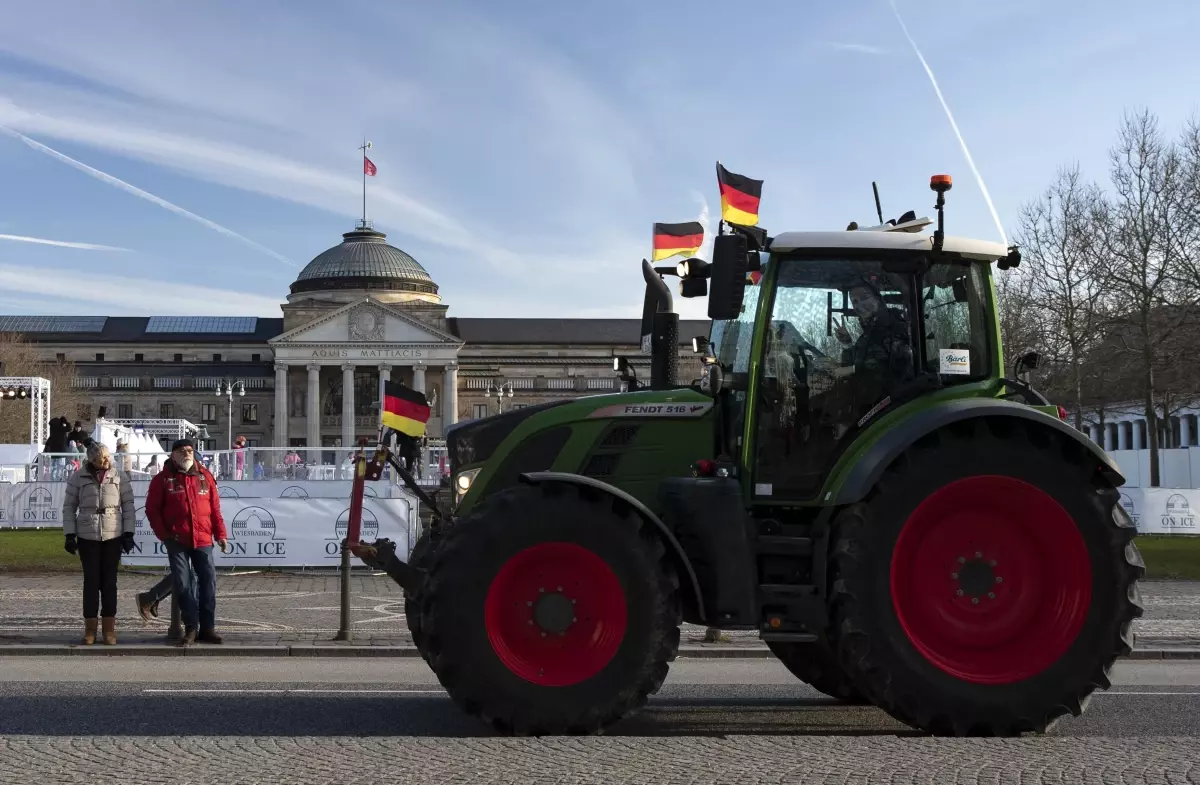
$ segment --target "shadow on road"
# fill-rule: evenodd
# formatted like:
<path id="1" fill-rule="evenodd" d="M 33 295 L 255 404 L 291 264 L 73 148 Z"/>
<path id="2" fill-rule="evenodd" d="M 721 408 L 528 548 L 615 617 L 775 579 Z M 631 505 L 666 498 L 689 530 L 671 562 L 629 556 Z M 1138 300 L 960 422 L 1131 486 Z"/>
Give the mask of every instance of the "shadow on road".
<path id="1" fill-rule="evenodd" d="M 0 696 L 0 735 L 84 736 L 89 735 L 136 736 L 406 736 L 473 737 L 494 735 L 482 722 L 464 714 L 446 697 L 430 695 L 392 696 L 216 695 L 86 695 Z M 611 728 L 606 735 L 643 737 L 753 735 L 919 735 L 873 708 L 848 707 L 827 701 L 735 700 L 728 701 L 658 700 L 631 718 Z"/>

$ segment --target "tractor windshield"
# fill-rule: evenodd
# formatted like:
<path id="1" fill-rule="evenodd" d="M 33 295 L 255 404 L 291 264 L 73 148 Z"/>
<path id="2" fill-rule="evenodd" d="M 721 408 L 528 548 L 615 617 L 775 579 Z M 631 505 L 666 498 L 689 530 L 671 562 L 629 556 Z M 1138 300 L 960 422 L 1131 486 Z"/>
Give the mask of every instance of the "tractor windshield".
<path id="1" fill-rule="evenodd" d="M 770 310 L 763 342 L 755 418 L 756 487 L 770 490 L 771 497 L 809 498 L 819 489 L 837 457 L 874 415 L 927 387 L 918 377 L 947 385 L 986 378 L 991 367 L 986 278 L 979 265 L 963 262 L 929 263 L 923 254 L 819 255 L 809 251 L 802 255 L 773 258 L 777 269 L 770 296 L 757 304 Z"/>

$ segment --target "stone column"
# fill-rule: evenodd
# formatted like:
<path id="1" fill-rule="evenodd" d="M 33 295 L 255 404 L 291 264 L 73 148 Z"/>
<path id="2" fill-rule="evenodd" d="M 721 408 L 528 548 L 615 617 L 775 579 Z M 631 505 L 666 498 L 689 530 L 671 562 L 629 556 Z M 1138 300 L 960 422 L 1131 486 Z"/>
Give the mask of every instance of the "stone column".
<path id="1" fill-rule="evenodd" d="M 343 451 L 353 450 L 355 442 L 355 405 L 354 374 L 355 366 L 351 364 L 345 364 L 341 366 L 343 376 L 342 385 L 342 423 L 341 434 Z"/>
<path id="2" fill-rule="evenodd" d="M 385 384 L 390 381 L 392 365 L 380 364 L 378 367 L 379 383 L 377 399 L 381 416 L 385 392 Z"/>
<path id="3" fill-rule="evenodd" d="M 1118 450 L 1126 450 L 1130 448 L 1129 441 L 1129 432 L 1133 428 L 1127 428 L 1128 423 L 1124 421 L 1118 421 L 1115 425 L 1117 432 L 1117 446 Z"/>
<path id="4" fill-rule="evenodd" d="M 307 446 L 311 448 L 320 448 L 320 417 L 319 394 L 319 383 L 320 365 L 310 363 L 307 367 L 308 376 L 307 411 Z M 317 452 L 311 452 L 305 456 L 308 461 L 314 460 L 317 456 Z"/>
<path id="5" fill-rule="evenodd" d="M 1184 448 L 1190 448 L 1192 439 L 1191 430 L 1191 414 L 1183 413 L 1180 417 L 1180 446 Z"/>
<path id="6" fill-rule="evenodd" d="M 288 365 L 276 363 L 274 367 L 275 371 L 275 408 L 274 431 L 274 446 L 278 448 L 286 448 L 288 444 L 288 422 L 289 416 L 287 383 L 288 373 Z M 282 459 L 281 455 L 275 457 Z"/>
<path id="7" fill-rule="evenodd" d="M 1107 451 L 1111 451 L 1115 449 L 1114 436 L 1114 425 L 1111 423 L 1106 423 L 1103 428 L 1103 448 Z"/>
<path id="8" fill-rule="evenodd" d="M 445 366 L 443 389 L 443 429 L 457 423 L 458 412 L 457 407 L 458 366 L 456 361 L 451 361 Z"/>
<path id="9" fill-rule="evenodd" d="M 425 376 L 427 368 L 424 364 L 418 364 L 413 366 L 413 390 L 424 394 L 426 391 L 426 380 Z"/>

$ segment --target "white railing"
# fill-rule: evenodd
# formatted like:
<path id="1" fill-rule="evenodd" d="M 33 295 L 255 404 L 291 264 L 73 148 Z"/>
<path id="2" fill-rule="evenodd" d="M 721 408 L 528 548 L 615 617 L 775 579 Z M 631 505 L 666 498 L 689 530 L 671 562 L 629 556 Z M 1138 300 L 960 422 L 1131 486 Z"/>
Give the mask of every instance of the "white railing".
<path id="1" fill-rule="evenodd" d="M 589 378 L 587 381 L 587 389 L 592 390 L 611 390 L 615 388 L 616 378 Z"/>
<path id="2" fill-rule="evenodd" d="M 113 388 L 130 389 L 135 389 L 140 387 L 140 377 L 112 377 L 111 382 Z"/>
<path id="3" fill-rule="evenodd" d="M 99 387 L 99 377 L 74 377 L 72 380 L 72 386 L 75 388 L 90 389 Z"/>
<path id="4" fill-rule="evenodd" d="M 200 451 L 199 458 L 217 480 L 353 480 L 352 450 L 336 447 L 306 448 L 247 447 L 241 450 Z M 87 459 L 84 453 L 42 453 L 32 464 L 21 466 L 0 466 L 0 482 L 55 482 L 67 480 Z M 422 449 L 415 466 L 414 476 L 423 485 L 436 486 L 450 470 L 444 440 L 430 440 Z M 164 453 L 112 453 L 114 463 L 134 479 L 147 480 L 159 472 L 168 456 Z M 384 476 L 394 482 L 400 482 L 388 466 Z"/>
<path id="5" fill-rule="evenodd" d="M 552 378 L 547 380 L 547 388 L 553 390 L 571 390 L 575 389 L 575 382 L 574 378 L 568 378 L 564 379 L 560 378 Z"/>
<path id="6" fill-rule="evenodd" d="M 183 387 L 183 381 L 182 377 L 156 377 L 153 381 L 153 386 L 157 389 L 175 389 Z"/>

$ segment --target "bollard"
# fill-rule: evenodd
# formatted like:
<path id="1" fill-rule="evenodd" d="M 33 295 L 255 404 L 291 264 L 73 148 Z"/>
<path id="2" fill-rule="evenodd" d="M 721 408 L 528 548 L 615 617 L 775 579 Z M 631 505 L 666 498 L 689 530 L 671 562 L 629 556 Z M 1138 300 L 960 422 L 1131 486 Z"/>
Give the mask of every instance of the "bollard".
<path id="1" fill-rule="evenodd" d="M 181 612 L 176 598 L 176 594 L 173 590 L 170 600 L 171 604 L 170 611 L 170 622 L 167 634 L 168 640 L 179 640 L 182 636 L 182 629 Z"/>
<path id="2" fill-rule="evenodd" d="M 341 547 L 340 622 L 339 629 L 334 640 L 348 642 L 352 640 L 352 635 L 350 619 L 350 583 L 351 555 L 348 545 L 348 538 L 342 540 Z"/>

